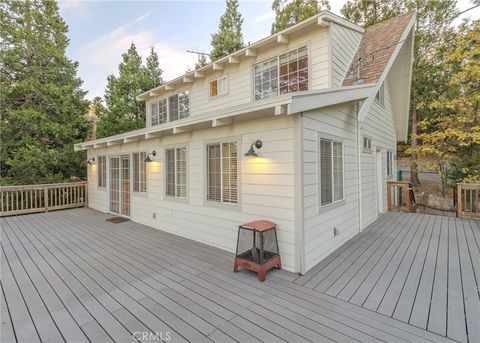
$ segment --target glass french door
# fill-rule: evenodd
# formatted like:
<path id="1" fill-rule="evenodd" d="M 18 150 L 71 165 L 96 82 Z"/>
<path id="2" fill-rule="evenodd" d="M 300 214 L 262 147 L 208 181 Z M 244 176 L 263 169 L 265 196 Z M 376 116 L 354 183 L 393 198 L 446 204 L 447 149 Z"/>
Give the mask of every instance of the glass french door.
<path id="1" fill-rule="evenodd" d="M 114 213 L 126 216 L 130 216 L 130 155 L 121 155 L 123 156 L 111 157 L 110 160 L 110 211 Z"/>

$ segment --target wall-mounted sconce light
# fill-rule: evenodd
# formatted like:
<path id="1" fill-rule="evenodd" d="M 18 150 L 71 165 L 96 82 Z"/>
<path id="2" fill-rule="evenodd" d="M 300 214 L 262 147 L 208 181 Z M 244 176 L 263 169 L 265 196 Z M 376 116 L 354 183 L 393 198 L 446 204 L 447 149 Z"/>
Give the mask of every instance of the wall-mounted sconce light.
<path id="1" fill-rule="evenodd" d="M 90 165 L 96 164 L 95 163 L 95 157 L 92 158 L 87 160 L 87 164 Z"/>
<path id="2" fill-rule="evenodd" d="M 256 152 L 255 151 L 254 147 L 258 149 L 260 149 L 261 148 L 263 144 L 261 140 L 257 140 L 253 143 L 252 143 L 250 148 L 245 155 L 247 157 L 256 157 L 258 156 Z"/>
<path id="3" fill-rule="evenodd" d="M 152 152 L 147 154 L 147 156 L 144 161 L 145 162 L 152 162 L 152 158 L 150 156 L 151 154 L 153 158 L 154 157 L 156 156 L 156 151 L 152 151 Z"/>

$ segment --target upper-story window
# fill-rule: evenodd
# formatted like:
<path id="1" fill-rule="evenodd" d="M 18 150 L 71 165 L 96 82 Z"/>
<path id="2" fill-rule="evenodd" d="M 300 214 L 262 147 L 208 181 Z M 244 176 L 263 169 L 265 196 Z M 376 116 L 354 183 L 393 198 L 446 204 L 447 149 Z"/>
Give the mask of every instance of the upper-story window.
<path id="1" fill-rule="evenodd" d="M 164 99 L 159 101 L 151 104 L 151 125 L 154 126 L 162 124 L 166 122 L 167 122 L 167 99 Z"/>
<path id="2" fill-rule="evenodd" d="M 308 90 L 308 56 L 306 46 L 282 55 L 280 57 L 280 94 L 290 93 L 291 92 L 304 91 Z"/>
<path id="3" fill-rule="evenodd" d="M 169 117 L 170 121 L 172 121 L 185 118 L 189 116 L 189 91 L 184 91 L 173 96 L 169 97 Z"/>
<path id="4" fill-rule="evenodd" d="M 383 106 L 384 104 L 384 85 L 383 82 L 379 89 L 375 97 L 375 100 Z"/>
<path id="5" fill-rule="evenodd" d="M 223 77 L 210 81 L 210 97 L 214 97 L 226 94 L 227 92 L 227 78 L 228 77 L 224 76 Z"/>
<path id="6" fill-rule="evenodd" d="M 308 54 L 307 47 L 302 47 L 255 65 L 254 68 L 254 94 L 255 100 L 267 98 L 281 94 L 308 90 Z"/>

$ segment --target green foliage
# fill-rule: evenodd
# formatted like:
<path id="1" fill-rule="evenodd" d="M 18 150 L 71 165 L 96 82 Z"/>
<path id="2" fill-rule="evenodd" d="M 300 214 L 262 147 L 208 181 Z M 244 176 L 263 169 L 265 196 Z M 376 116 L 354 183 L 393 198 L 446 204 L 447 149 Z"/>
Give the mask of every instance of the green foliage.
<path id="1" fill-rule="evenodd" d="M 159 60 L 158 55 L 154 49 L 155 48 L 151 47 L 150 55 L 147 57 L 145 70 L 147 79 L 151 82 L 151 88 L 155 88 L 163 83 L 162 75 L 163 71 L 160 69 L 159 64 Z"/>
<path id="2" fill-rule="evenodd" d="M 60 181 L 72 178 L 85 178 L 84 154 L 73 153 L 73 144 L 82 141 L 89 131 L 89 124 L 83 119 L 89 103 L 84 99 L 85 93 L 81 88 L 82 81 L 77 77 L 77 63 L 68 59 L 64 53 L 69 43 L 66 35 L 68 27 L 59 15 L 56 2 L 44 0 L 5 0 L 0 6 L 0 60 L 2 67 L 0 71 L 0 99 L 1 161 L 0 172 L 2 179 L 7 179 L 14 183 L 22 184 Z"/>
<path id="3" fill-rule="evenodd" d="M 283 30 L 315 15 L 323 10 L 330 10 L 330 5 L 328 0 L 295 0 L 291 1 L 287 0 L 274 0 L 272 4 L 272 9 L 275 11 L 276 17 L 271 30 L 272 34 Z"/>
<path id="4" fill-rule="evenodd" d="M 226 12 L 221 16 L 219 24 L 219 29 L 217 33 L 212 34 L 212 41 L 211 39 L 212 50 L 210 56 L 211 60 L 215 61 L 236 51 L 244 47 L 242 31 L 242 27 L 243 19 L 241 14 L 238 10 L 239 5 L 238 0 L 226 0 Z M 198 61 L 200 66 L 206 62 L 206 57 L 202 55 L 203 59 Z"/>
<path id="5" fill-rule="evenodd" d="M 399 15 L 402 11 L 402 1 L 390 0 L 350 0 L 341 8 L 341 14 L 348 20 L 366 28 L 377 23 L 384 21 Z"/>
<path id="6" fill-rule="evenodd" d="M 199 55 L 198 61 L 199 62 L 195 63 L 195 69 L 198 69 L 205 66 L 209 63 L 206 56 L 202 54 L 203 55 Z"/>
<path id="7" fill-rule="evenodd" d="M 417 136 L 422 143 L 414 149 L 419 157 L 427 156 L 434 157 L 433 165 L 439 172 L 446 170 L 456 182 L 480 182 L 480 41 L 480 19 L 471 24 L 464 24 L 456 35 L 453 45 L 454 49 L 448 53 L 444 66 L 449 76 L 447 89 L 435 100 L 428 104 L 428 108 L 433 111 L 436 115 L 424 119 L 418 124 L 425 130 Z"/>
<path id="8" fill-rule="evenodd" d="M 161 84 L 163 81 L 161 77 L 162 71 L 159 67 L 158 56 L 152 47 L 150 55 L 147 59 L 147 66 L 142 65 L 142 59 L 137 50 L 133 42 L 127 52 L 122 55 L 122 61 L 118 66 L 119 76 L 110 75 L 107 80 L 107 86 L 105 97 L 107 108 L 101 116 L 97 126 L 97 137 L 99 138 L 113 135 L 145 127 L 145 103 L 142 101 L 137 101 L 136 96 Z"/>

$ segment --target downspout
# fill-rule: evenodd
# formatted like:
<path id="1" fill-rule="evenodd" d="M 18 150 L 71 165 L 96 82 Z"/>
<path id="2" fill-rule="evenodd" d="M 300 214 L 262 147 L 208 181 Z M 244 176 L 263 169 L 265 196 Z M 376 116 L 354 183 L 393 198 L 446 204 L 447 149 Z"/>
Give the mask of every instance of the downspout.
<path id="1" fill-rule="evenodd" d="M 295 210 L 295 272 L 301 275 L 305 274 L 305 247 L 304 224 L 304 201 L 303 196 L 304 188 L 303 176 L 304 178 L 303 169 L 303 111 L 294 117 L 294 144 L 295 180 L 294 179 Z"/>
<path id="2" fill-rule="evenodd" d="M 361 123 L 359 119 L 359 110 L 360 106 L 358 100 L 355 104 L 355 110 L 357 118 L 357 151 L 358 173 L 358 216 L 359 228 L 359 232 L 363 232 L 362 206 L 362 183 L 361 164 L 362 142 L 360 130 L 360 125 Z"/>

